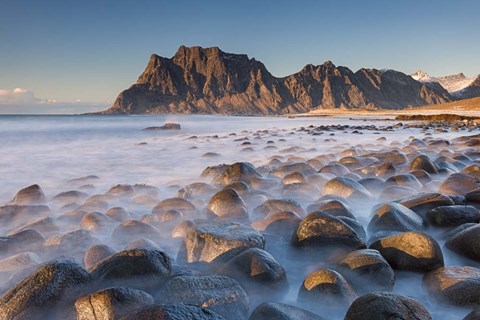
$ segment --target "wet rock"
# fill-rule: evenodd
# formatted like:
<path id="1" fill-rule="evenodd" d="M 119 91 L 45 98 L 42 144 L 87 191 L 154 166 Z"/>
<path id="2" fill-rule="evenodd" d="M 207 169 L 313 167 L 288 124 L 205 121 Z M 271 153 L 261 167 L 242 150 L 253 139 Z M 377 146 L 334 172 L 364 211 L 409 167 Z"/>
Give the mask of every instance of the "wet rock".
<path id="1" fill-rule="evenodd" d="M 92 212 L 84 215 L 80 223 L 81 228 L 95 233 L 96 232 L 103 232 L 107 230 L 107 228 L 111 227 L 112 225 L 115 221 L 109 217 L 102 213 L 98 212 Z"/>
<path id="2" fill-rule="evenodd" d="M 381 292 L 369 293 L 360 297 L 353 302 L 346 313 L 345 320 L 363 320 L 367 319 L 372 320 L 395 320 L 399 319 L 406 320 L 431 320 L 432 318 L 424 306 L 414 299 L 396 294 Z"/>
<path id="3" fill-rule="evenodd" d="M 438 239 L 443 240 L 447 240 L 458 233 L 470 227 L 477 225 L 477 223 L 467 223 L 463 224 L 448 230 L 442 233 L 438 236 Z"/>
<path id="4" fill-rule="evenodd" d="M 41 263 L 41 259 L 37 254 L 30 252 L 23 252 L 18 254 L 10 256 L 1 260 L 0 261 L 0 273 L 9 272 L 15 272 L 33 267 Z"/>
<path id="5" fill-rule="evenodd" d="M 0 299 L 0 313 L 2 318 L 7 319 L 53 319 L 57 307 L 62 307 L 72 302 L 81 292 L 90 279 L 89 275 L 82 267 L 75 263 L 71 262 L 54 262 L 43 265 L 30 275 L 5 293 Z"/>
<path id="6" fill-rule="evenodd" d="M 465 223 L 478 223 L 480 220 L 480 210 L 473 206 L 457 205 L 451 206 L 443 206 L 433 209 L 427 213 L 427 217 L 429 222 L 433 225 L 440 227 L 455 227 Z"/>
<path id="7" fill-rule="evenodd" d="M 378 195 L 383 192 L 383 191 L 385 187 L 385 183 L 382 179 L 378 178 L 374 178 L 372 177 L 370 178 L 365 178 L 358 181 L 361 185 L 365 187 L 369 192 L 375 195 Z"/>
<path id="8" fill-rule="evenodd" d="M 8 237 L 0 237 L 0 255 L 8 255 L 17 253 L 29 250 L 34 250 L 42 246 L 45 240 L 43 236 L 37 231 L 33 229 L 26 229 L 17 233 L 9 235 Z"/>
<path id="9" fill-rule="evenodd" d="M 257 293 L 259 290 L 264 291 L 267 289 L 281 290 L 286 284 L 286 274 L 284 269 L 280 263 L 278 263 L 272 255 L 266 251 L 258 248 L 251 248 L 244 251 L 230 260 L 217 271 L 218 275 L 228 276 L 236 280 L 244 286 L 248 291 L 252 290 L 253 293 Z M 253 281 L 255 285 L 250 285 Z M 269 293 L 276 293 L 272 291 Z"/>
<path id="10" fill-rule="evenodd" d="M 86 249 L 96 242 L 96 239 L 94 239 L 89 231 L 83 230 L 78 230 L 70 232 L 53 236 L 49 238 L 45 241 L 44 246 L 48 249 L 50 253 L 56 256 L 60 253 L 67 254 L 73 256 L 78 256 L 83 257 Z"/>
<path id="11" fill-rule="evenodd" d="M 348 255 L 339 262 L 337 269 L 353 287 L 358 292 L 363 293 L 375 291 L 390 291 L 393 289 L 395 282 L 395 274 L 393 270 L 386 260 L 380 254 L 377 250 L 367 249 L 363 249 L 350 252 Z"/>
<path id="12" fill-rule="evenodd" d="M 171 198 L 162 201 L 158 204 L 152 209 L 152 214 L 156 215 L 160 217 L 163 212 L 170 210 L 177 210 L 181 212 L 185 215 L 193 215 L 196 213 L 196 209 L 194 205 L 190 202 L 184 199 L 180 198 Z"/>
<path id="13" fill-rule="evenodd" d="M 310 320 L 322 320 L 323 318 L 313 313 L 303 309 L 293 306 L 281 303 L 271 302 L 261 304 L 254 310 L 250 316 L 249 320 Z"/>
<path id="14" fill-rule="evenodd" d="M 153 319 L 164 320 L 184 320 L 188 319 L 201 320 L 226 320 L 224 318 L 209 309 L 200 307 L 198 306 L 180 303 L 178 303 L 171 305 L 156 305 L 135 310 L 126 316 L 119 319 L 120 320 L 149 320 Z"/>
<path id="15" fill-rule="evenodd" d="M 337 246 L 353 250 L 365 248 L 365 243 L 350 226 L 338 218 L 323 212 L 312 212 L 305 217 L 299 225 L 292 237 L 291 242 L 292 245 L 298 247 L 320 247 Z"/>
<path id="16" fill-rule="evenodd" d="M 307 209 L 308 212 L 317 211 L 321 211 L 330 214 L 330 215 L 339 217 L 342 216 L 351 218 L 356 219 L 350 206 L 344 202 L 339 200 L 331 199 L 333 200 L 326 200 L 320 201 L 309 206 Z"/>
<path id="17" fill-rule="evenodd" d="M 409 173 L 404 173 L 406 174 L 402 174 L 396 175 L 391 177 L 386 180 L 386 184 L 397 185 L 411 188 L 416 190 L 420 190 L 423 186 L 415 176 Z"/>
<path id="18" fill-rule="evenodd" d="M 46 234 L 53 233 L 54 233 L 60 230 L 56 222 L 50 217 L 40 217 L 30 222 L 30 221 L 25 224 L 22 225 L 16 229 L 8 233 L 10 234 L 19 233 L 17 232 L 23 231 L 27 229 L 33 229 L 39 232 L 44 235 Z"/>
<path id="19" fill-rule="evenodd" d="M 427 173 L 434 174 L 438 173 L 437 167 L 436 166 L 428 157 L 424 155 L 420 155 L 413 160 L 410 166 L 410 171 L 419 170 L 423 170 L 427 172 Z"/>
<path id="20" fill-rule="evenodd" d="M 115 254 L 115 250 L 106 245 L 93 245 L 86 251 L 84 256 L 83 263 L 84 265 L 87 270 L 91 270 L 93 266 L 94 266 L 100 261 L 106 258 Z"/>
<path id="21" fill-rule="evenodd" d="M 397 199 L 407 197 L 418 193 L 417 192 L 416 190 L 408 187 L 396 185 L 391 185 L 386 187 L 385 187 L 379 197 L 382 201 L 393 201 Z"/>
<path id="22" fill-rule="evenodd" d="M 264 249 L 265 244 L 265 240 L 263 236 L 251 228 L 238 223 L 210 223 L 204 222 L 196 225 L 188 229 L 187 234 L 184 240 L 184 246 L 179 253 L 179 261 L 193 262 L 198 261 L 210 262 L 221 257 L 222 261 L 228 261 L 236 255 L 249 248 L 259 248 Z"/>
<path id="23" fill-rule="evenodd" d="M 92 319 L 113 320 L 123 316 L 138 308 L 153 305 L 153 297 L 148 293 L 138 290 L 127 288 L 118 287 L 116 288 L 110 288 L 96 292 L 92 294 L 79 298 L 75 301 L 76 317 L 77 320 L 88 320 Z"/>
<path id="24" fill-rule="evenodd" d="M 169 279 L 171 272 L 171 265 L 170 258 L 163 252 L 156 250 L 135 249 L 122 251 L 112 256 L 103 259 L 91 268 L 91 276 L 100 286 L 105 287 L 116 286 L 120 285 L 146 291 L 157 290 Z"/>
<path id="25" fill-rule="evenodd" d="M 282 183 L 285 185 L 290 184 L 301 183 L 305 183 L 306 181 L 305 177 L 299 172 L 295 172 L 285 176 L 282 180 Z"/>
<path id="26" fill-rule="evenodd" d="M 480 269 L 466 266 L 450 266 L 439 268 L 424 275 L 423 282 L 424 287 L 430 295 L 439 300 L 447 303 L 461 306 L 476 305 L 480 304 Z"/>
<path id="27" fill-rule="evenodd" d="M 480 319 L 480 307 L 478 307 L 476 308 L 464 318 L 462 319 L 465 320 L 476 320 Z"/>
<path id="28" fill-rule="evenodd" d="M 115 228 L 112 234 L 112 238 L 116 241 L 120 243 L 127 243 L 136 240 L 141 237 L 154 240 L 160 238 L 160 232 L 154 227 L 146 223 L 136 220 L 127 220 Z"/>
<path id="29" fill-rule="evenodd" d="M 480 224 L 477 224 L 464 230 L 459 232 L 451 237 L 445 244 L 447 248 L 462 256 L 472 259 L 476 261 L 480 261 Z"/>
<path id="30" fill-rule="evenodd" d="M 30 186 L 29 186 L 18 191 L 13 200 L 13 203 L 17 205 L 41 205 L 46 203 L 46 199 L 42 189 L 39 185 L 35 184 Z"/>
<path id="31" fill-rule="evenodd" d="M 163 304 L 183 303 L 190 304 L 209 309 L 226 319 L 236 320 L 247 319 L 249 312 L 249 305 L 248 296 L 239 284 L 234 280 L 230 278 L 222 276 L 177 276 L 168 281 L 159 296 Z"/>
<path id="32" fill-rule="evenodd" d="M 426 234 L 412 231 L 413 232 L 406 232 L 387 237 L 380 240 L 376 241 L 369 246 L 372 249 L 378 250 L 382 256 L 386 259 L 393 269 L 400 270 L 418 272 L 427 272 L 443 266 L 444 265 L 443 256 L 440 246 L 433 238 Z"/>
<path id="33" fill-rule="evenodd" d="M 116 221 L 121 222 L 132 218 L 129 212 L 123 208 L 121 207 L 112 207 L 105 212 L 105 216 L 106 215 Z"/>
<path id="34" fill-rule="evenodd" d="M 62 192 L 53 197 L 52 200 L 56 202 L 67 203 L 79 203 L 83 202 L 87 197 L 88 199 L 88 194 L 80 191 L 75 190 L 71 190 L 71 191 Z"/>
<path id="35" fill-rule="evenodd" d="M 336 271 L 329 269 L 321 269 L 307 275 L 299 291 L 297 301 L 303 304 L 311 304 L 316 309 L 338 309 L 347 308 L 357 296 L 355 292 L 344 278 Z"/>
<path id="36" fill-rule="evenodd" d="M 207 206 L 207 210 L 217 216 L 222 217 L 228 217 L 242 219 L 248 219 L 248 213 L 245 204 L 243 200 L 234 189 L 223 189 L 215 194 L 210 200 Z"/>
<path id="37" fill-rule="evenodd" d="M 161 250 L 161 248 L 151 240 L 144 238 L 140 238 L 140 239 L 133 241 L 129 243 L 125 246 L 124 250 L 142 249 L 151 250 Z"/>
<path id="38" fill-rule="evenodd" d="M 356 199 L 368 200 L 373 198 L 371 194 L 367 189 L 357 182 L 349 178 L 343 177 L 339 177 L 332 179 L 326 183 L 323 189 L 323 193 L 327 195 L 336 195 L 346 199 Z"/>
<path id="39" fill-rule="evenodd" d="M 182 238 L 186 237 L 190 229 L 194 227 L 195 225 L 192 221 L 188 220 L 186 220 L 181 222 L 176 226 L 175 226 L 171 233 L 172 238 Z"/>
<path id="40" fill-rule="evenodd" d="M 253 180 L 257 179 L 262 178 L 261 174 L 257 171 L 253 165 L 247 162 L 238 162 L 229 166 L 220 174 L 214 179 L 213 183 L 216 185 L 218 184 L 223 185 L 227 185 L 237 181 L 241 181 L 250 184 Z"/>
<path id="41" fill-rule="evenodd" d="M 305 216 L 305 211 L 299 203 L 293 200 L 275 199 L 269 199 L 261 205 L 254 209 L 253 216 L 260 219 L 273 214 L 288 211 L 294 212 L 300 216 Z"/>
<path id="42" fill-rule="evenodd" d="M 267 215 L 264 219 L 254 221 L 251 225 L 256 231 L 268 233 L 283 237 L 284 238 L 289 240 L 291 238 L 293 231 L 291 231 L 296 229 L 301 221 L 301 219 L 299 215 L 292 211 L 282 211 L 284 212 L 275 213 Z"/>
<path id="43" fill-rule="evenodd" d="M 398 231 L 402 232 L 409 231 L 417 231 L 423 229 L 424 222 L 420 216 L 413 211 L 400 204 L 392 202 L 392 203 L 381 204 L 373 208 L 373 216 L 368 225 L 367 230 L 371 233 L 379 231 Z"/>
<path id="44" fill-rule="evenodd" d="M 461 173 L 455 173 L 451 175 L 440 185 L 439 192 L 449 195 L 465 195 L 474 190 L 480 187 L 480 179 L 474 177 L 470 175 Z"/>
<path id="45" fill-rule="evenodd" d="M 455 204 L 449 196 L 438 193 L 422 193 L 415 195 L 399 200 L 398 203 L 414 211 L 418 214 L 423 217 L 427 212 L 437 207 L 442 206 L 447 206 Z"/>
<path id="46" fill-rule="evenodd" d="M 8 223 L 9 225 L 13 224 L 19 220 L 22 224 L 26 220 L 36 219 L 36 218 L 49 216 L 53 213 L 48 206 L 42 205 L 8 205 L 0 207 L 0 223 Z"/>
<path id="47" fill-rule="evenodd" d="M 341 176 L 343 176 L 351 172 L 350 171 L 348 168 L 341 164 L 330 164 L 323 167 L 319 170 L 319 173 L 329 173 L 334 175 L 338 177 Z"/>
<path id="48" fill-rule="evenodd" d="M 296 172 L 301 174 L 304 176 L 308 176 L 316 173 L 317 171 L 313 166 L 308 163 L 298 162 L 300 163 L 288 164 L 282 165 L 272 170 L 270 173 L 272 175 L 282 179 L 288 175 Z"/>

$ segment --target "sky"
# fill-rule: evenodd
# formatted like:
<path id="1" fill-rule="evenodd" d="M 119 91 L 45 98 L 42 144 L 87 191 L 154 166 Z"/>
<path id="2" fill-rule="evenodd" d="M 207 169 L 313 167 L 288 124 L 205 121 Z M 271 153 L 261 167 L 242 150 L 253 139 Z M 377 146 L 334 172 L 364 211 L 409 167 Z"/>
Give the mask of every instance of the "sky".
<path id="1" fill-rule="evenodd" d="M 180 45 L 209 47 L 216 46 L 227 52 L 244 53 L 263 62 L 274 76 L 285 76 L 298 71 L 306 64 L 320 64 L 328 60 L 356 71 L 360 68 L 395 69 L 409 74 L 421 69 L 434 76 L 463 73 L 469 76 L 480 74 L 480 0 L 335 0 L 297 1 L 269 0 L 216 1 L 202 0 L 143 1 L 139 0 L 108 1 L 30 0 L 0 0 L 0 113 L 62 113 L 83 112 L 104 109 L 111 105 L 119 93 L 134 83 L 145 67 L 151 53 L 172 57 Z"/>

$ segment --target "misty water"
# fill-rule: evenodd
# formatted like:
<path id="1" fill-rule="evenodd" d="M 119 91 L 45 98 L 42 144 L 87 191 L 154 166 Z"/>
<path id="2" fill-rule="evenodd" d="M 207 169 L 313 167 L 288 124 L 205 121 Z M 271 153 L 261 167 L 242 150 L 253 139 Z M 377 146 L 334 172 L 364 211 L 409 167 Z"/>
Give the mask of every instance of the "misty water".
<path id="1" fill-rule="evenodd" d="M 76 189 L 68 180 L 93 175 L 101 178 L 82 190 L 90 195 L 103 194 L 117 184 L 144 184 L 158 188 L 157 200 L 162 200 L 175 196 L 180 188 L 198 180 L 205 167 L 244 161 L 249 162 L 258 167 L 265 165 L 275 156 L 283 161 L 290 159 L 311 159 L 320 155 L 334 154 L 337 160 L 342 157 L 340 152 L 358 146 L 367 146 L 370 151 L 383 150 L 396 141 L 403 143 L 413 137 L 424 138 L 426 134 L 416 127 L 381 131 L 362 128 L 357 130 L 362 134 L 354 133 L 356 126 L 375 126 L 381 129 L 396 125 L 396 121 L 370 118 L 312 117 L 242 117 L 169 115 L 165 116 L 0 116 L 0 203 L 7 204 L 19 189 L 34 184 L 40 184 L 48 200 L 62 192 Z M 427 298 L 421 286 L 421 275 L 398 273 L 394 292 L 413 296 L 426 306 L 436 319 L 457 319 L 470 311 L 451 307 L 440 307 Z M 290 285 L 289 294 L 279 300 L 296 306 L 296 295 L 305 275 L 295 275 L 295 263 L 281 256 L 275 256 L 284 265 Z M 141 206 L 123 201 L 109 204 L 126 207 L 137 218 L 150 213 L 153 206 Z M 353 208 L 359 222 L 366 226 L 369 220 L 371 208 L 376 203 L 364 203 Z M 310 126 L 331 125 L 349 125 L 346 129 L 315 135 L 307 130 L 299 130 Z M 182 130 L 142 130 L 147 127 L 162 125 L 167 122 L 179 123 Z M 433 137 L 450 138 L 470 134 L 464 131 L 443 133 L 432 132 Z M 5 235 L 12 229 L 9 225 L 1 225 L 0 230 Z M 51 204 L 54 215 L 63 213 L 61 208 Z M 301 199 L 296 199 L 306 208 L 311 203 Z M 447 265 L 458 263 L 446 256 Z M 312 271 L 322 265 L 312 261 Z M 108 239 L 109 235 L 96 235 L 101 239 Z M 321 197 L 322 193 L 312 195 L 312 199 Z M 386 141 L 378 142 L 378 137 L 385 137 Z M 79 228 L 72 226 L 67 231 Z M 176 252 L 168 252 L 175 257 Z"/>

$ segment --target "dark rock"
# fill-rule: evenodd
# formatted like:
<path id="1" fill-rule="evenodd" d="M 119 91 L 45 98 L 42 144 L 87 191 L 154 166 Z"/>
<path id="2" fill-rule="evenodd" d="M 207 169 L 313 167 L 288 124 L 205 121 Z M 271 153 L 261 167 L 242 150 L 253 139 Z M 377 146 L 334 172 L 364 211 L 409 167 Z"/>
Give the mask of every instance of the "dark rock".
<path id="1" fill-rule="evenodd" d="M 42 205 L 46 203 L 46 199 L 42 189 L 39 185 L 35 184 L 30 186 L 29 186 L 18 191 L 13 200 L 13 203 L 17 205 Z"/>
<path id="2" fill-rule="evenodd" d="M 264 249 L 265 244 L 265 240 L 263 236 L 251 228 L 237 223 L 199 223 L 189 229 L 184 240 L 184 246 L 179 253 L 179 260 L 183 260 L 189 262 L 202 261 L 207 262 L 211 262 L 221 257 L 222 261 L 227 261 L 248 248 L 259 248 Z"/>
<path id="3" fill-rule="evenodd" d="M 424 306 L 414 299 L 396 294 L 380 292 L 375 293 L 369 293 L 360 297 L 354 301 L 348 310 L 344 320 L 395 320 L 399 319 L 406 320 L 431 320 L 432 318 Z"/>
<path id="4" fill-rule="evenodd" d="M 303 309 L 293 306 L 281 303 L 271 302 L 267 302 L 269 303 L 264 303 L 257 306 L 250 316 L 249 320 L 322 320 L 323 318 L 313 313 Z"/>
<path id="5" fill-rule="evenodd" d="M 475 225 L 457 233 L 450 238 L 445 244 L 446 247 L 456 253 L 476 261 L 480 261 L 480 223 Z"/>
<path id="6" fill-rule="evenodd" d="M 224 189 L 216 193 L 210 200 L 207 206 L 207 210 L 217 216 L 222 217 L 227 217 L 243 219 L 248 219 L 248 213 L 245 204 L 243 200 L 234 189 L 228 189 Z"/>
<path id="7" fill-rule="evenodd" d="M 191 276 L 177 276 L 170 279 L 166 284 L 159 297 L 163 304 L 182 303 L 190 304 L 209 309 L 213 311 L 226 319 L 236 320 L 247 319 L 249 312 L 249 305 L 248 296 L 239 284 L 234 280 L 230 278 L 222 276 L 203 276 L 199 277 Z"/>
<path id="8" fill-rule="evenodd" d="M 148 128 L 142 129 L 145 130 L 149 131 L 156 130 L 181 130 L 181 125 L 176 123 L 165 123 L 164 125 L 160 126 L 146 127 Z"/>
<path id="9" fill-rule="evenodd" d="M 365 243 L 350 226 L 338 218 L 326 213 L 320 212 L 312 212 L 304 218 L 293 235 L 291 240 L 291 244 L 298 247 L 314 247 L 337 246 L 353 250 L 365 248 Z"/>
<path id="10" fill-rule="evenodd" d="M 85 253 L 84 260 L 83 258 L 83 263 L 86 269 L 89 270 L 99 262 L 104 259 L 115 254 L 115 250 L 105 245 L 94 245 L 89 248 Z"/>
<path id="11" fill-rule="evenodd" d="M 296 212 L 300 217 L 305 215 L 305 211 L 299 203 L 293 200 L 273 199 L 269 199 L 259 206 L 253 210 L 253 215 L 258 218 L 264 218 L 273 214 L 288 211 Z"/>
<path id="12" fill-rule="evenodd" d="M 373 198 L 371 194 L 367 189 L 357 182 L 349 178 L 345 177 L 337 177 L 332 179 L 326 183 L 323 189 L 323 193 L 326 195 L 336 195 L 346 199 L 353 199 L 358 200 L 362 199 L 363 201 L 368 200 Z"/>
<path id="13" fill-rule="evenodd" d="M 451 175 L 440 185 L 439 192 L 449 195 L 465 195 L 471 192 L 480 187 L 480 179 L 474 177 L 470 175 L 462 173 L 455 173 Z"/>
<path id="14" fill-rule="evenodd" d="M 119 319 L 120 320 L 150 320 L 154 319 L 159 320 L 185 320 L 189 319 L 196 320 L 226 320 L 222 317 L 209 309 L 197 306 L 180 303 L 178 303 L 171 305 L 156 305 L 138 309 Z"/>
<path id="15" fill-rule="evenodd" d="M 367 230 L 371 233 L 379 231 L 398 231 L 402 232 L 409 231 L 417 231 L 423 229 L 423 219 L 413 211 L 400 204 L 392 202 L 380 205 L 373 208 L 373 216 L 368 225 Z"/>
<path id="16" fill-rule="evenodd" d="M 384 257 L 382 257 L 378 251 L 370 249 L 351 251 L 348 255 L 339 262 L 337 269 L 354 288 L 358 292 L 365 293 L 375 291 L 390 291 L 393 289 L 395 282 L 395 273 Z"/>
<path id="17" fill-rule="evenodd" d="M 480 220 L 480 210 L 473 206 L 457 205 L 451 206 L 441 206 L 431 210 L 427 213 L 427 217 L 430 223 L 436 226 L 443 227 L 455 227 L 465 223 L 478 223 Z"/>
<path id="18" fill-rule="evenodd" d="M 429 294 L 441 301 L 447 303 L 461 306 L 476 305 L 480 304 L 480 269 L 466 266 L 449 266 L 439 268 L 424 275 L 423 284 Z"/>
<path id="19" fill-rule="evenodd" d="M 141 308 L 153 304 L 153 297 L 149 294 L 142 291 L 129 288 L 115 287 L 117 288 L 109 288 L 78 298 L 75 302 L 76 316 L 76 320 L 104 319 L 109 319 L 113 320 L 125 315 L 138 308 Z"/>
<path id="20" fill-rule="evenodd" d="M 428 157 L 424 155 L 420 155 L 413 160 L 410 166 L 410 171 L 419 170 L 423 170 L 430 174 L 434 174 L 438 173 L 438 170 L 436 166 Z"/>
<path id="21" fill-rule="evenodd" d="M 316 309 L 338 309 L 347 308 L 357 296 L 355 292 L 344 278 L 336 271 L 328 269 L 320 269 L 309 274 L 305 279 L 299 291 L 297 301 L 303 304 L 311 304 Z"/>
<path id="22" fill-rule="evenodd" d="M 163 252 L 156 250 L 135 249 L 131 250 L 122 251 L 112 256 L 103 259 L 91 268 L 91 274 L 93 279 L 102 287 L 117 286 L 119 285 L 147 291 L 153 291 L 157 290 L 169 279 L 171 272 L 171 265 L 170 258 Z"/>
<path id="23" fill-rule="evenodd" d="M 112 238 L 116 241 L 120 243 L 127 243 L 136 240 L 141 237 L 144 237 L 148 239 L 160 239 L 160 232 L 154 227 L 146 223 L 136 220 L 127 220 L 115 228 L 112 234 Z"/>
<path id="24" fill-rule="evenodd" d="M 263 177 L 258 172 L 252 164 L 245 162 L 238 162 L 229 166 L 220 174 L 214 179 L 213 183 L 217 185 L 217 184 L 225 186 L 237 181 L 241 181 L 247 183 L 249 186 L 253 180 L 258 179 Z"/>
<path id="25" fill-rule="evenodd" d="M 427 212 L 437 207 L 441 206 L 445 206 L 454 205 L 453 200 L 449 196 L 438 193 L 422 193 L 403 199 L 399 200 L 398 203 L 414 211 L 418 214 L 423 217 Z"/>
<path id="26" fill-rule="evenodd" d="M 370 246 L 371 249 L 378 250 L 382 256 L 386 259 L 393 269 L 400 270 L 418 272 L 427 272 L 443 266 L 444 265 L 443 256 L 441 249 L 437 242 L 432 237 L 420 232 L 406 232 L 390 236 L 374 242 Z"/>
<path id="27" fill-rule="evenodd" d="M 85 289 L 85 285 L 89 282 L 90 278 L 88 274 L 82 267 L 75 263 L 71 262 L 53 262 L 42 266 L 26 278 L 5 293 L 0 299 L 0 314 L 3 319 L 52 319 L 57 307 L 62 307 L 73 302 L 80 293 Z"/>

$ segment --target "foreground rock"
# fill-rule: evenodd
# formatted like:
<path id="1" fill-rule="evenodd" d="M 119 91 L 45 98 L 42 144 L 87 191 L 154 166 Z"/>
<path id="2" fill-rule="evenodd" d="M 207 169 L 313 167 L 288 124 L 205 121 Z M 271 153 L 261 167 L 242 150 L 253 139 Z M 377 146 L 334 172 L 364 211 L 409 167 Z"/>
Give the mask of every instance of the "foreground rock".
<path id="1" fill-rule="evenodd" d="M 237 320 L 248 318 L 249 310 L 249 305 L 248 296 L 239 284 L 234 280 L 230 278 L 222 276 L 204 276 L 200 277 L 186 276 L 176 276 L 166 283 L 159 297 L 162 303 L 167 304 L 183 303 L 195 305 L 201 307 L 208 308 L 226 319 Z"/>
<path id="2" fill-rule="evenodd" d="M 480 220 L 480 210 L 473 206 L 461 205 L 454 205 L 452 206 L 444 206 L 438 207 L 432 210 L 427 213 L 427 217 L 430 223 L 436 226 L 441 227 L 455 227 L 461 225 L 465 223 L 478 223 Z"/>
<path id="3" fill-rule="evenodd" d="M 203 320 L 226 320 L 224 318 L 209 309 L 200 307 L 198 306 L 180 303 L 169 305 L 156 305 L 144 308 L 137 309 L 124 317 L 120 318 L 120 320 L 150 320 L 154 319 L 163 320 L 184 320 L 188 319 Z"/>
<path id="4" fill-rule="evenodd" d="M 480 304 L 480 269 L 466 266 L 451 266 L 439 268 L 424 275 L 423 284 L 429 294 L 440 301 L 462 306 L 475 305 Z"/>
<path id="5" fill-rule="evenodd" d="M 401 295 L 389 293 L 377 292 L 379 293 L 370 293 L 360 297 L 353 302 L 346 313 L 345 320 L 396 320 L 400 319 L 405 320 L 432 320 L 431 316 L 424 306 L 414 299 L 406 297 Z"/>
<path id="6" fill-rule="evenodd" d="M 426 234 L 419 232 L 406 232 L 384 238 L 371 244 L 370 248 L 379 251 L 382 256 L 386 259 L 393 269 L 417 272 L 427 272 L 438 268 L 444 266 L 443 255 L 441 249 L 437 242 L 433 238 Z"/>
<path id="7" fill-rule="evenodd" d="M 339 262 L 337 269 L 347 280 L 354 288 L 357 292 L 390 291 L 393 289 L 395 282 L 395 273 L 384 257 L 380 255 L 378 251 L 370 249 L 365 249 L 361 250 L 353 251 Z"/>
<path id="8" fill-rule="evenodd" d="M 464 230 L 459 232 L 450 238 L 445 244 L 446 247 L 451 250 L 458 254 L 474 260 L 476 261 L 480 261 L 480 224 L 477 224 Z"/>
<path id="9" fill-rule="evenodd" d="M 367 228 L 369 232 L 386 231 L 397 231 L 401 232 L 410 231 L 415 231 L 423 229 L 423 219 L 413 211 L 398 203 L 388 203 L 375 207 L 373 210 L 373 216 Z"/>
<path id="10" fill-rule="evenodd" d="M 221 257 L 223 261 L 227 261 L 248 248 L 257 248 L 264 249 L 265 245 L 265 240 L 263 236 L 251 228 L 237 223 L 200 223 L 188 229 L 187 234 L 184 240 L 184 246 L 179 253 L 179 261 L 193 262 L 198 261 L 211 262 L 217 258 Z"/>
<path id="11" fill-rule="evenodd" d="M 297 247 L 340 247 L 349 251 L 365 248 L 365 243 L 350 226 L 338 218 L 323 212 L 312 212 L 304 218 L 293 235 L 291 240 L 291 244 Z"/>
<path id="12" fill-rule="evenodd" d="M 125 315 L 138 308 L 144 307 L 153 304 L 153 297 L 149 294 L 142 291 L 129 288 L 123 288 L 109 288 L 77 299 L 75 303 L 76 315 L 76 320 L 88 320 L 92 319 L 113 320 Z"/>
<path id="13" fill-rule="evenodd" d="M 312 304 L 314 308 L 325 309 L 338 309 L 347 308 L 350 304 L 357 296 L 355 292 L 344 278 L 336 271 L 328 269 L 320 269 L 308 275 L 300 288 L 297 301 L 301 303 Z"/>
<path id="14" fill-rule="evenodd" d="M 54 318 L 59 309 L 72 302 L 82 291 L 90 279 L 89 275 L 82 267 L 75 263 L 71 262 L 54 262 L 39 267 L 36 271 L 5 293 L 0 299 L 0 317 L 3 319 L 45 319 Z"/>
<path id="15" fill-rule="evenodd" d="M 303 309 L 293 306 L 281 303 L 270 302 L 261 304 L 254 310 L 250 316 L 249 320 L 314 320 L 323 320 L 323 318 L 313 313 Z"/>
<path id="16" fill-rule="evenodd" d="M 17 205 L 41 205 L 46 203 L 46 199 L 42 189 L 39 185 L 35 184 L 28 187 L 24 188 L 17 192 L 12 202 Z"/>
<path id="17" fill-rule="evenodd" d="M 171 272 L 171 265 L 170 258 L 163 252 L 156 250 L 135 249 L 122 251 L 114 255 L 102 260 L 96 265 L 92 267 L 91 275 L 99 287 L 124 286 L 147 291 L 153 291 L 157 290 L 169 279 Z"/>

